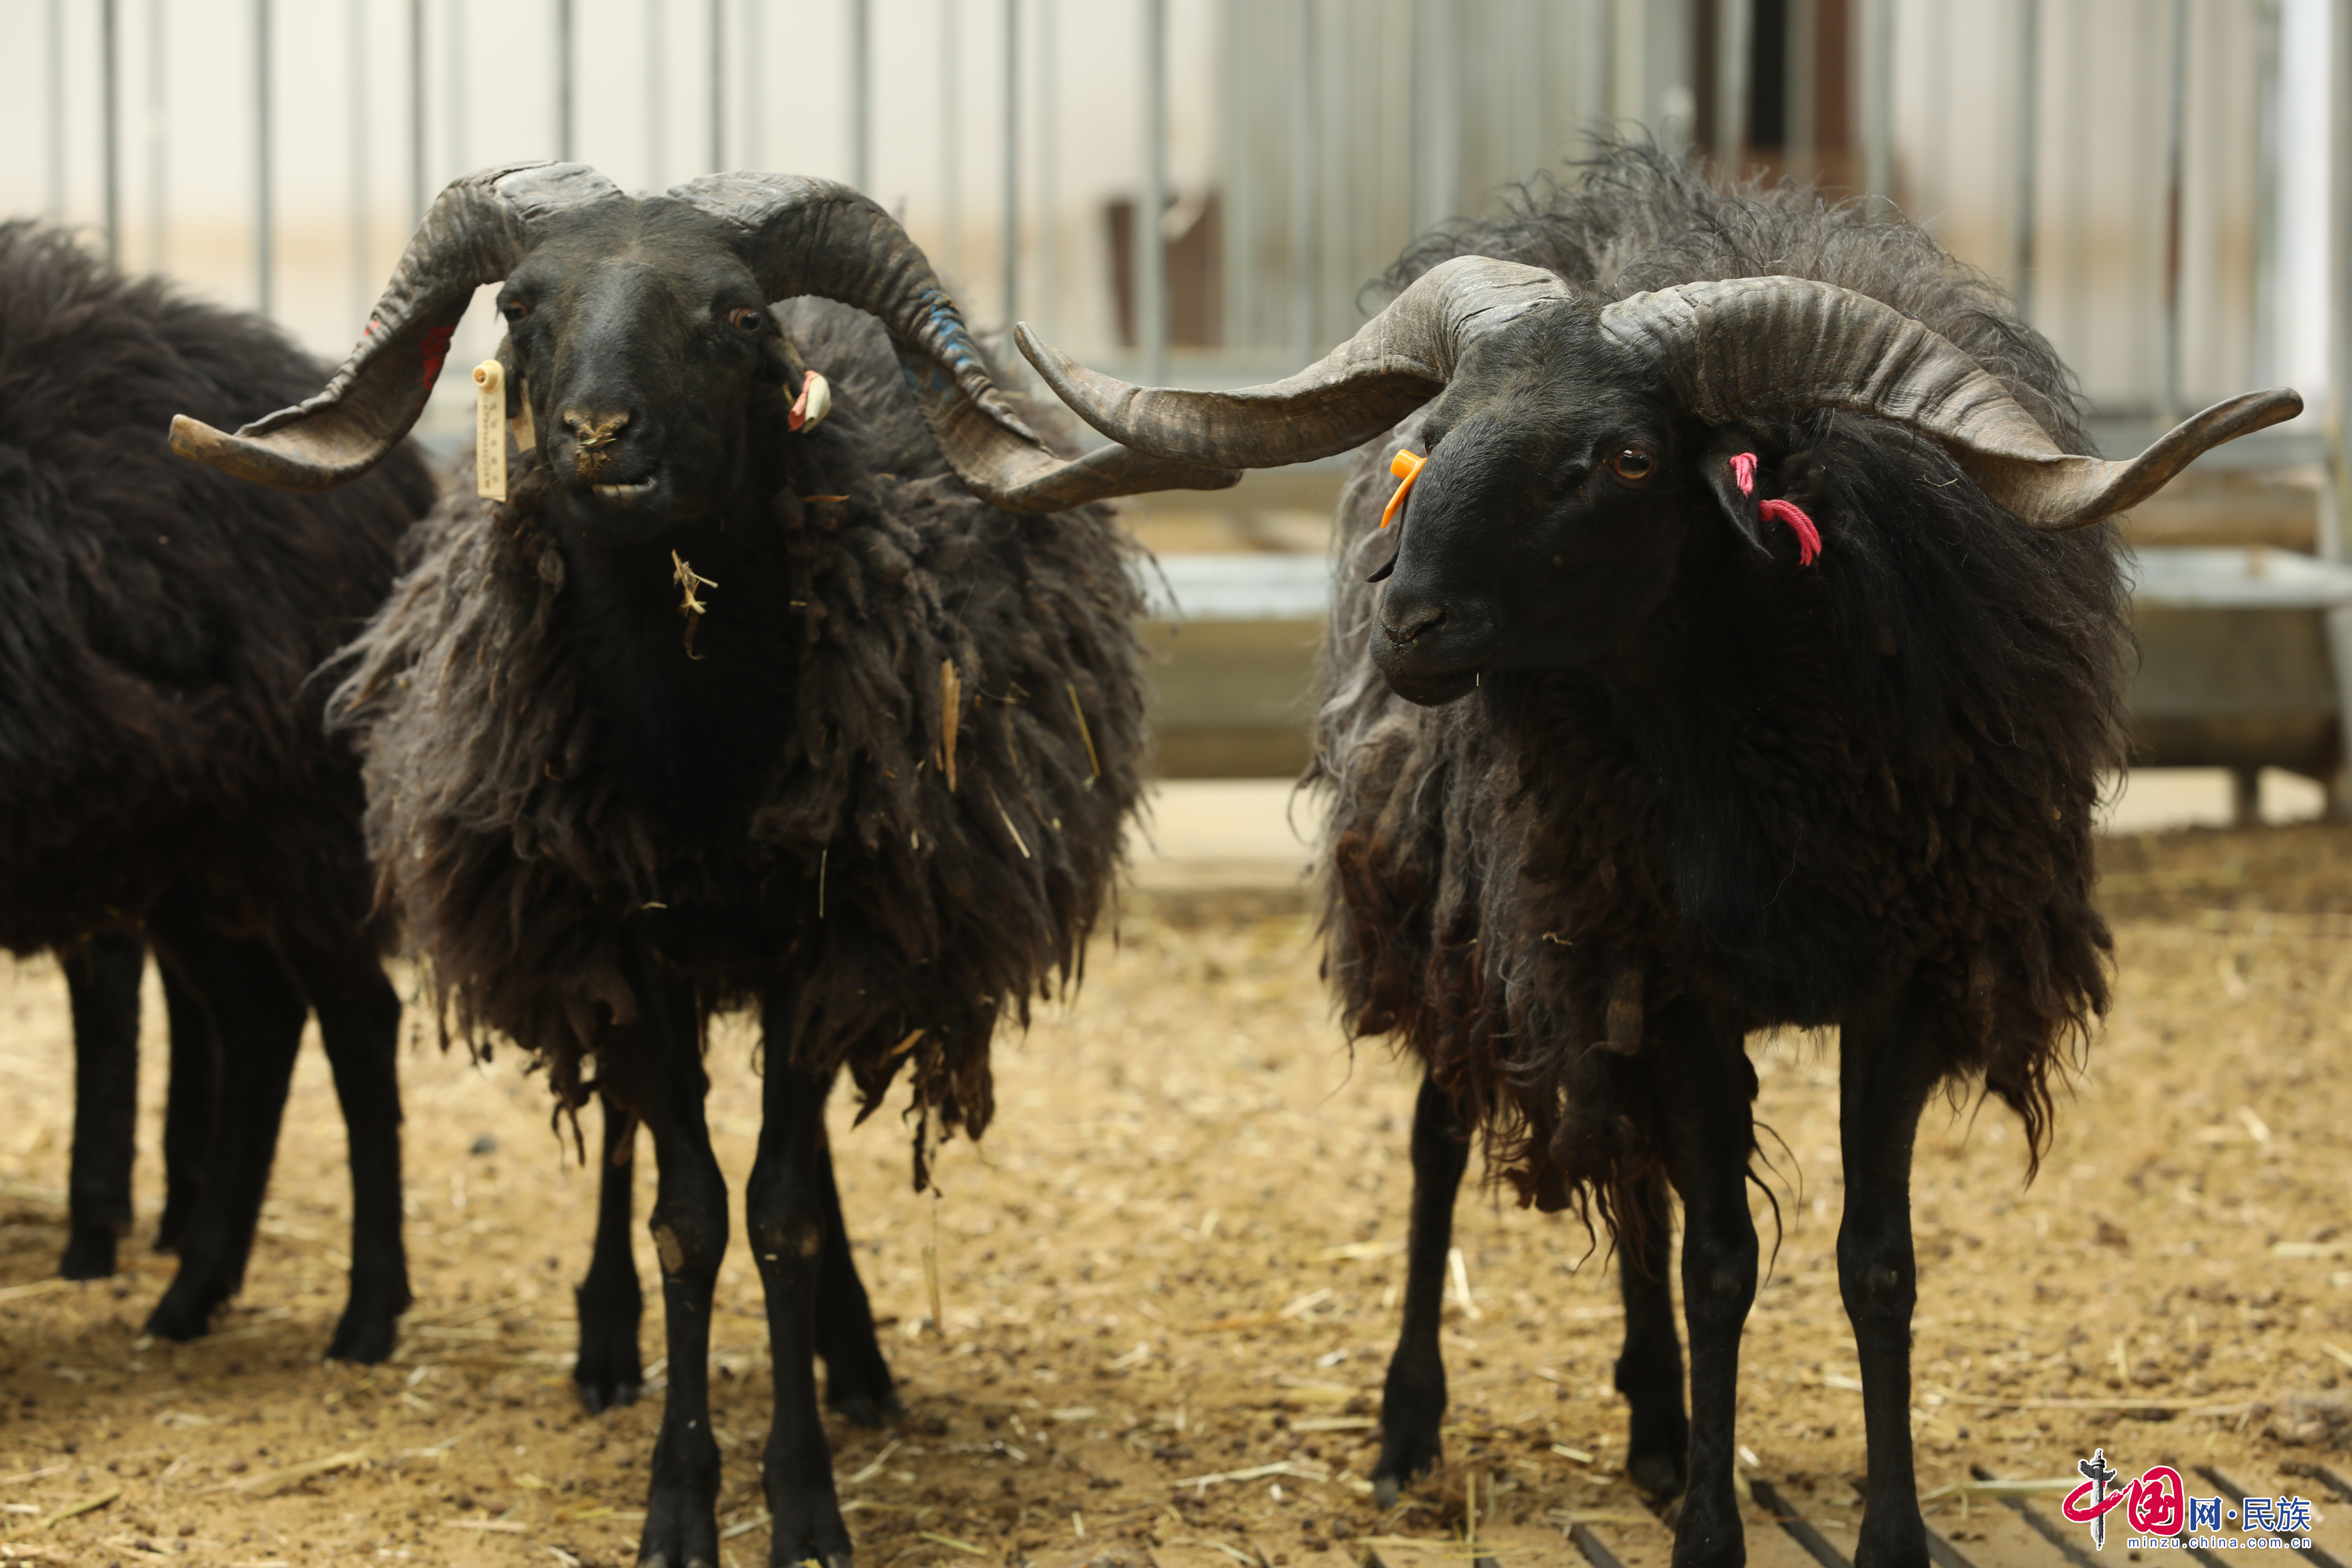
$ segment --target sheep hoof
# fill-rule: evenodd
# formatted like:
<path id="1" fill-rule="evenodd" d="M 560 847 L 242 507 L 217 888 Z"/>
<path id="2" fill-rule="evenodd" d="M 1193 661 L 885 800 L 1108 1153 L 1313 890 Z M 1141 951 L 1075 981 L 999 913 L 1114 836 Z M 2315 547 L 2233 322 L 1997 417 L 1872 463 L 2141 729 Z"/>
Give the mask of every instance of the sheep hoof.
<path id="1" fill-rule="evenodd" d="M 865 1392 L 855 1390 L 835 1391 L 828 1389 L 827 1405 L 853 1425 L 868 1428 L 878 1428 L 903 1420 L 906 1415 L 905 1407 L 894 1391 L 887 1391 L 878 1401 Z"/>
<path id="2" fill-rule="evenodd" d="M 644 1382 L 633 1321 L 629 1335 L 615 1338 L 593 1333 L 583 1325 L 581 1348 L 574 1368 L 574 1380 L 582 1405 L 587 1413 L 595 1416 L 611 1409 L 635 1404 Z"/>
<path id="3" fill-rule="evenodd" d="M 215 1311 L 226 1301 L 231 1292 L 226 1289 L 194 1283 L 184 1268 L 152 1314 L 143 1331 L 153 1337 L 184 1342 L 197 1339 L 208 1332 Z"/>
<path id="4" fill-rule="evenodd" d="M 1443 1453 L 1436 1421 L 1424 1425 L 1398 1423 L 1384 1429 L 1381 1455 L 1372 1473 L 1375 1500 L 1381 1508 L 1394 1507 L 1402 1484 L 1432 1471 Z"/>
<path id="5" fill-rule="evenodd" d="M 345 1310 L 326 1353 L 326 1359 L 362 1364 L 378 1364 L 389 1357 L 396 1342 L 396 1312 L 384 1312 L 355 1300 Z"/>
<path id="6" fill-rule="evenodd" d="M 101 1226 L 76 1227 L 70 1237 L 60 1259 L 58 1273 L 61 1278 L 74 1280 L 105 1279 L 117 1272 L 117 1239 L 110 1228 Z"/>

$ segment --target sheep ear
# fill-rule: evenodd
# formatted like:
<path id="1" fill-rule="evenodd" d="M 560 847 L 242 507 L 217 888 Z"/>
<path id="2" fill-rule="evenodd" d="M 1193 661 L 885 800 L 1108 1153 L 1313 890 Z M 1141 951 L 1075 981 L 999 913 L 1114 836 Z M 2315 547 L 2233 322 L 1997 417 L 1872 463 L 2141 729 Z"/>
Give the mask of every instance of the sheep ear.
<path id="1" fill-rule="evenodd" d="M 1704 446 L 1699 460 L 1701 479 L 1716 497 L 1727 521 L 1757 554 L 1769 558 L 1770 552 L 1764 537 L 1759 501 L 1755 493 L 1759 453 L 1751 435 L 1737 425 L 1720 431 Z"/>

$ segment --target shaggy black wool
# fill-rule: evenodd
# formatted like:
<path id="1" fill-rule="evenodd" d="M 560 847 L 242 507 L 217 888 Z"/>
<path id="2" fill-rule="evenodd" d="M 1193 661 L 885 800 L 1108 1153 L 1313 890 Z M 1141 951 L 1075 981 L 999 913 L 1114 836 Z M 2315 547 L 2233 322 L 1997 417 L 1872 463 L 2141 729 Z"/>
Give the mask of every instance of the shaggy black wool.
<path id="1" fill-rule="evenodd" d="M 527 464 L 507 504 L 476 500 L 469 475 L 418 533 L 407 573 L 385 610 L 355 644 L 336 708 L 362 739 L 382 893 L 396 904 L 460 1035 L 509 1037 L 545 1063 L 564 1107 L 602 1083 L 629 1098 L 643 1067 L 616 1047 L 638 1009 L 621 957 L 633 931 L 695 981 L 702 1014 L 791 996 L 795 1064 L 820 1076 L 845 1067 L 870 1110 L 903 1067 L 915 1081 L 919 1184 L 928 1133 L 983 1131 L 992 1110 L 987 1047 L 1000 1016 L 1073 979 L 1121 858 L 1122 821 L 1139 801 L 1145 751 L 1134 546 L 1104 507 L 1026 518 L 980 503 L 939 456 L 879 325 L 849 307 L 804 298 L 777 312 L 804 360 L 831 379 L 835 413 L 809 435 L 786 436 L 779 408 L 763 409 L 758 471 L 776 476 L 761 526 L 701 535 L 684 550 L 706 608 L 652 648 L 615 643 L 618 607 L 647 595 L 681 605 L 668 537 L 633 550 L 585 544 L 556 523 L 542 468 Z"/>
<path id="2" fill-rule="evenodd" d="M 303 922 L 316 948 L 344 951 L 366 921 L 370 877 L 359 832 L 361 783 L 350 752 L 321 732 L 322 693 L 310 673 L 362 626 L 391 583 L 400 532 L 432 502 L 431 479 L 412 450 L 399 451 L 365 481 L 322 497 L 266 491 L 172 455 L 165 437 L 173 415 L 186 412 L 230 427 L 315 392 L 325 371 L 264 321 L 180 299 L 158 281 L 119 277 L 63 232 L 24 221 L 0 224 L 0 945 L 21 953 L 136 926 L 168 888 L 182 885 L 218 930 L 283 934 L 280 921 Z"/>
<path id="3" fill-rule="evenodd" d="M 1308 780 L 1328 789 L 1330 858 L 1321 884 L 1329 972 L 1354 1034 L 1394 1036 L 1487 1131 L 1494 1170 L 1540 1207 L 1597 1205 L 1610 1220 L 1627 1214 L 1631 1184 L 1664 1164 L 1658 1110 L 1640 1065 L 1645 1018 L 1690 994 L 1746 1030 L 1823 1027 L 1923 975 L 1941 1005 L 1935 1029 L 1916 1042 L 1958 1092 L 1979 1083 L 2018 1111 L 2037 1160 L 2050 1132 L 2051 1075 L 2106 1005 L 2109 933 L 2092 902 L 2094 811 L 2103 774 L 2120 765 L 2128 635 L 2122 542 L 2112 526 L 2038 534 L 1992 505 L 1934 441 L 1871 416 L 1821 412 L 1746 423 L 1771 494 L 1795 500 L 1819 525 L 1825 547 L 1810 567 L 1785 530 L 1760 570 L 1726 530 L 1686 554 L 1664 609 L 1623 650 L 1589 668 L 1491 673 L 1472 697 L 1433 710 L 1399 699 L 1370 661 L 1376 590 L 1364 579 L 1394 548 L 1378 531 L 1391 454 L 1414 441 L 1418 415 L 1361 458 L 1339 506 L 1339 591 Z M 1857 289 L 1925 322 L 1978 359 L 2068 451 L 2087 451 L 2070 374 L 1992 286 L 1915 227 L 1789 187 L 1722 189 L 1653 147 L 1609 146 L 1567 183 L 1530 187 L 1502 218 L 1458 224 L 1412 247 L 1388 279 L 1398 289 L 1446 258 L 1476 253 L 1547 268 L 1599 301 L 1695 280 L 1786 273 Z M 1720 1069 L 1754 1093 L 1753 1068 L 1734 1049 Z"/>

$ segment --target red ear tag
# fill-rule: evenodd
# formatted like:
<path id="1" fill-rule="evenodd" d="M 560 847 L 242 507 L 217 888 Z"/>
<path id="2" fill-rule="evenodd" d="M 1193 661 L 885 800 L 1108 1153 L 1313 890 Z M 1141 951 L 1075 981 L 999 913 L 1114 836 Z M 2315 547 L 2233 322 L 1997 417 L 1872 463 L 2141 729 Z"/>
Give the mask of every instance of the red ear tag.
<path id="1" fill-rule="evenodd" d="M 1728 459 L 1728 464 L 1738 489 L 1743 496 L 1753 496 L 1759 460 L 1756 453 L 1748 452 L 1735 455 Z"/>
<path id="2" fill-rule="evenodd" d="M 1822 551 L 1822 540 L 1817 527 L 1805 512 L 1792 502 L 1778 498 L 1765 500 L 1759 504 L 1759 514 L 1766 521 L 1776 521 L 1785 523 L 1797 536 L 1800 546 L 1800 565 L 1810 565 Z"/>
<path id="3" fill-rule="evenodd" d="M 1383 510 L 1380 526 L 1383 531 L 1389 526 L 1404 503 L 1407 495 L 1428 461 L 1427 458 L 1401 450 L 1393 457 L 1391 466 L 1391 473 L 1400 478 L 1401 482 Z"/>

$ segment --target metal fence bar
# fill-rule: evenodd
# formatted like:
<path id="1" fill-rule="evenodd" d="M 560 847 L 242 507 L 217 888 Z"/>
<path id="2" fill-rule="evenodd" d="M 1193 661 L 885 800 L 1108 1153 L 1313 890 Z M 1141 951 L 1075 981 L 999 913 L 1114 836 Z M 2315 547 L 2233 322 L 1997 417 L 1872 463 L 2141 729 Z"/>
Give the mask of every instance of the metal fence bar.
<path id="1" fill-rule="evenodd" d="M 1294 360 L 1303 365 L 1318 358 L 1321 340 L 1317 319 L 1320 265 L 1318 220 L 1318 173 L 1320 156 L 1317 0 L 1298 0 L 1298 78 L 1293 96 L 1291 127 L 1292 177 L 1289 198 Z"/>
<path id="2" fill-rule="evenodd" d="M 370 252 L 372 198 L 367 89 L 368 66 L 365 35 L 368 0 L 346 0 L 348 125 L 347 170 L 351 249 L 350 267 L 354 314 L 363 317 L 374 291 L 374 277 Z"/>
<path id="3" fill-rule="evenodd" d="M 1018 307 L 1018 264 L 1020 246 L 1018 158 L 1019 154 L 1019 0 L 1004 0 L 1003 26 L 1001 258 L 1004 329 L 1008 352 Z M 1006 374 L 1013 374 L 1021 363 L 1012 352 L 1005 354 Z"/>
<path id="4" fill-rule="evenodd" d="M 110 265 L 119 265 L 121 258 L 121 120 L 119 100 L 119 0 L 104 0 L 100 9 L 100 95 L 103 222 L 107 259 Z"/>
<path id="5" fill-rule="evenodd" d="M 872 179 L 872 80 L 870 0 L 850 0 L 850 50 L 851 184 L 861 192 L 869 190 Z"/>
<path id="6" fill-rule="evenodd" d="M 425 206 L 427 178 L 427 159 L 425 0 L 409 0 L 407 21 L 409 111 L 409 216 L 412 221 L 421 219 Z"/>
<path id="7" fill-rule="evenodd" d="M 1866 195 L 1892 206 L 1894 201 L 1893 118 L 1896 0 L 1870 0 L 1864 24 L 1869 28 L 1867 63 L 1864 77 L 1864 183 Z"/>
<path id="8" fill-rule="evenodd" d="M 756 170 L 765 166 L 764 96 L 761 79 L 764 51 L 764 10 L 761 0 L 743 0 L 740 9 L 740 39 L 742 110 L 740 145 L 735 162 L 742 168 Z"/>
<path id="9" fill-rule="evenodd" d="M 47 142 L 47 213 L 52 221 L 63 221 L 66 205 L 66 140 L 64 96 L 65 65 L 63 0 L 48 0 L 46 16 Z"/>
<path id="10" fill-rule="evenodd" d="M 254 0 L 254 58 L 256 120 L 256 187 L 257 310 L 265 316 L 270 314 L 274 300 L 273 251 L 274 247 L 272 15 L 272 0 Z"/>
<path id="11" fill-rule="evenodd" d="M 574 96 L 576 85 L 576 61 L 573 0 L 555 0 L 555 27 L 558 56 L 556 113 L 556 142 L 558 161 L 572 162 L 574 157 Z"/>
<path id="12" fill-rule="evenodd" d="M 443 124 L 447 142 L 445 167 L 454 175 L 469 170 L 468 59 L 465 25 L 467 14 L 467 0 L 447 0 L 445 9 L 446 33 Z"/>
<path id="13" fill-rule="evenodd" d="M 1749 0 L 1718 0 L 1716 13 L 1717 46 L 1714 162 L 1718 178 L 1727 182 L 1738 179 L 1743 156 L 1748 105 L 1751 57 L 1751 11 Z"/>
<path id="14" fill-rule="evenodd" d="M 148 222 L 147 268 L 160 275 L 166 268 L 170 209 L 167 103 L 169 55 L 164 0 L 149 0 L 146 8 L 147 62 L 146 131 Z"/>
<path id="15" fill-rule="evenodd" d="M 2019 317 L 2030 322 L 2033 315 L 2034 275 L 2037 239 L 2042 37 L 2042 9 L 2040 0 L 2020 0 L 2019 72 L 2014 178 L 2013 289 Z"/>
<path id="16" fill-rule="evenodd" d="M 941 186 L 940 246 L 937 264 L 950 288 L 961 286 L 961 54 L 959 22 L 961 0 L 938 0 L 938 21 L 940 123 L 940 175 Z"/>
<path id="17" fill-rule="evenodd" d="M 1161 225 L 1167 205 L 1168 72 L 1165 0 L 1143 0 L 1144 148 L 1143 188 L 1134 218 L 1131 251 L 1135 259 L 1137 329 L 1143 365 L 1142 384 L 1157 386 L 1166 384 L 1169 330 L 1164 239 Z"/>
<path id="18" fill-rule="evenodd" d="M 1060 142 L 1059 120 L 1058 0 L 1032 0 L 1033 36 L 1035 41 L 1034 144 L 1037 150 L 1034 207 L 1040 218 L 1031 308 L 1055 342 L 1061 337 L 1057 310 L 1060 294 L 1061 226 L 1057 154 Z"/>
<path id="19" fill-rule="evenodd" d="M 2252 375 L 2255 384 L 2273 384 L 2279 380 L 2276 344 L 2279 317 L 2278 281 L 2282 217 L 2280 168 L 2285 153 L 2280 100 L 2284 69 L 2282 0 L 2261 0 L 2257 97 L 2259 122 L 2257 162 L 2258 182 L 2254 268 L 2254 360 Z"/>
<path id="20" fill-rule="evenodd" d="M 2182 279 L 2184 238 L 2182 228 L 2184 186 L 2187 58 L 2186 0 L 2169 0 L 2168 19 L 2167 174 L 2164 243 L 2164 306 L 2161 412 L 2166 422 L 2177 421 L 2182 410 Z"/>
<path id="21" fill-rule="evenodd" d="M 725 75 L 723 15 L 724 0 L 708 0 L 708 54 L 709 143 L 706 171 L 716 173 L 725 168 L 724 147 L 724 88 Z"/>
<path id="22" fill-rule="evenodd" d="M 667 47 L 667 30 L 665 0 L 644 0 L 646 136 L 646 184 L 649 189 L 665 189 L 667 184 L 667 129 L 668 124 Z"/>

